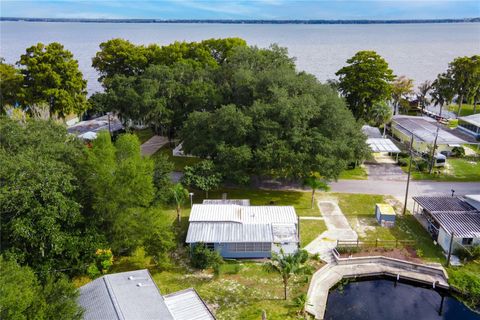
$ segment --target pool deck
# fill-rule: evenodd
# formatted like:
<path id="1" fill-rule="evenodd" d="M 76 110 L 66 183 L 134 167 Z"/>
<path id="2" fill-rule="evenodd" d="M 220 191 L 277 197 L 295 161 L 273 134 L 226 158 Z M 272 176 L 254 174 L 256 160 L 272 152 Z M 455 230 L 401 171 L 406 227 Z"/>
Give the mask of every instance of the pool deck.
<path id="1" fill-rule="evenodd" d="M 307 306 L 306 311 L 319 320 L 324 319 L 329 290 L 344 278 L 351 278 L 375 276 L 391 276 L 396 278 L 418 282 L 431 285 L 440 288 L 448 289 L 448 275 L 441 265 L 437 264 L 428 265 L 418 264 L 396 259 L 379 256 L 352 258 L 340 258 L 338 254 L 334 254 L 334 261 L 326 265 L 315 273 L 312 277 L 307 295 Z"/>

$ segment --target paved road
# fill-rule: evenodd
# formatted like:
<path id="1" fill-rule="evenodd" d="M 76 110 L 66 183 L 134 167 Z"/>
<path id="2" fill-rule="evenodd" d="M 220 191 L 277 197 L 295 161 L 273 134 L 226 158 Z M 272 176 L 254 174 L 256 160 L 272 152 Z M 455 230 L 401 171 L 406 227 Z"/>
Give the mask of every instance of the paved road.
<path id="1" fill-rule="evenodd" d="M 356 193 L 373 194 L 392 195 L 398 197 L 405 196 L 406 181 L 392 181 L 358 180 L 340 180 L 337 182 L 331 182 L 331 192 Z M 455 190 L 455 195 L 476 194 L 480 194 L 480 182 L 447 182 L 425 181 L 411 181 L 409 193 L 411 196 L 420 195 L 450 195 L 452 189 Z"/>

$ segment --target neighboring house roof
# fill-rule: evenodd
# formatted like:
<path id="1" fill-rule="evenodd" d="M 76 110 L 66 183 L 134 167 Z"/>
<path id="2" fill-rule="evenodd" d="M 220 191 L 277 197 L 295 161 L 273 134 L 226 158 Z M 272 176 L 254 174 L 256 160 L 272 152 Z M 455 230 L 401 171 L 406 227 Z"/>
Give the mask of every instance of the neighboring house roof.
<path id="1" fill-rule="evenodd" d="M 413 197 L 414 200 L 422 207 L 429 212 L 436 221 L 450 234 L 454 232 L 455 237 L 469 238 L 470 237 L 480 237 L 480 211 L 471 205 L 463 197 Z"/>
<path id="2" fill-rule="evenodd" d="M 187 243 L 205 242 L 212 243 L 255 242 L 298 242 L 297 227 L 298 218 L 293 207 L 289 206 L 250 206 L 228 205 L 205 205 L 194 205 L 191 211 L 189 220 L 190 222 L 186 240 Z"/>
<path id="3" fill-rule="evenodd" d="M 204 201 L 203 199 L 203 204 L 220 205 L 231 205 L 231 204 L 243 206 L 249 206 L 250 204 L 250 200 L 248 199 L 205 199 Z"/>
<path id="4" fill-rule="evenodd" d="M 120 273 L 105 275 L 81 287 L 78 302 L 85 309 L 84 320 L 134 320 L 138 319 L 161 320 L 177 320 L 172 312 L 167 305 L 164 298 L 160 292 L 147 269 Z M 196 303 L 197 300 L 202 300 L 197 296 L 185 305 Z M 207 320 L 214 319 L 210 313 L 210 317 L 198 318 Z M 208 308 L 204 305 L 205 311 L 209 313 Z"/>
<path id="5" fill-rule="evenodd" d="M 185 290 L 180 291 L 164 296 L 165 302 L 173 316 L 175 320 L 200 320 L 215 319 L 203 301 L 194 289 L 190 288 Z"/>
<path id="6" fill-rule="evenodd" d="M 96 133 L 100 131 L 106 131 L 110 130 L 111 132 L 115 132 L 123 130 L 123 126 L 121 122 L 116 115 L 110 115 L 110 127 L 109 122 L 108 115 L 106 115 L 93 119 L 79 122 L 67 128 L 68 132 L 79 136 L 85 133 L 90 132 Z"/>
<path id="7" fill-rule="evenodd" d="M 369 146 L 371 148 L 372 152 L 383 152 L 396 153 L 400 153 L 401 151 L 390 139 L 376 138 L 370 138 L 366 140 L 366 142 Z"/>
<path id="8" fill-rule="evenodd" d="M 480 210 L 480 194 L 476 195 L 465 195 L 464 197 L 467 202 L 472 206 L 479 210 Z"/>
<path id="9" fill-rule="evenodd" d="M 416 140 L 429 143 L 433 143 L 435 139 L 437 129 L 437 125 L 435 120 L 428 117 L 408 116 L 394 116 L 392 120 L 392 126 L 409 136 L 413 134 Z M 441 128 L 440 128 L 438 132 L 437 145 L 454 145 L 467 143 L 464 140 Z"/>
<path id="10" fill-rule="evenodd" d="M 362 131 L 367 137 L 368 138 L 382 138 L 383 136 L 379 128 L 370 126 L 368 125 L 363 125 L 362 127 Z"/>
<path id="11" fill-rule="evenodd" d="M 459 117 L 459 119 L 466 122 L 474 125 L 478 127 L 480 127 L 480 113 L 476 113 L 478 114 L 468 115 L 470 116 Z M 461 125 L 460 123 L 459 125 Z"/>

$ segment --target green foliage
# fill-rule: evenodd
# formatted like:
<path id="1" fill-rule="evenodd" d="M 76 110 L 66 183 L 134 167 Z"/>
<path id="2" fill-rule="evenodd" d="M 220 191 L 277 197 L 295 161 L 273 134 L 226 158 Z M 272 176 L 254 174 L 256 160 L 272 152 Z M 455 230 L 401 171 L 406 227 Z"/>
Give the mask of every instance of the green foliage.
<path id="1" fill-rule="evenodd" d="M 443 73 L 438 75 L 436 79 L 433 81 L 430 94 L 431 95 L 432 101 L 435 105 L 442 107 L 451 103 L 454 97 L 455 93 L 451 77 L 448 73 Z"/>
<path id="2" fill-rule="evenodd" d="M 153 183 L 156 189 L 156 194 L 158 199 L 163 202 L 167 202 L 168 200 L 169 190 L 172 184 L 170 175 L 173 169 L 173 163 L 169 161 L 169 157 L 161 153 L 157 153 L 152 159 L 154 162 Z"/>
<path id="3" fill-rule="evenodd" d="M 478 274 L 467 269 L 459 268 L 452 268 L 448 270 L 449 278 L 449 283 L 455 288 L 461 292 L 463 298 L 471 307 L 476 308 L 480 305 L 480 278 Z"/>
<path id="4" fill-rule="evenodd" d="M 20 93 L 23 81 L 23 78 L 19 70 L 12 65 L 4 63 L 3 59 L 0 59 L 0 115 L 5 113 L 5 109 L 7 105 L 13 106 L 17 103 L 19 93 Z"/>
<path id="5" fill-rule="evenodd" d="M 172 230 L 170 225 L 163 223 L 157 226 L 155 231 L 150 234 L 144 241 L 145 252 L 152 257 L 155 264 L 160 268 L 164 269 L 170 265 L 170 256 L 172 252 L 176 247 L 175 239 L 175 235 Z"/>
<path id="6" fill-rule="evenodd" d="M 465 156 L 465 150 L 464 148 L 460 146 L 461 147 L 453 147 L 451 153 L 452 151 L 452 156 L 457 157 L 461 157 Z"/>
<path id="7" fill-rule="evenodd" d="M 371 113 L 374 103 L 385 101 L 389 98 L 392 92 L 392 85 L 391 83 L 394 79 L 393 71 L 389 67 L 386 61 L 374 51 L 359 51 L 351 58 L 347 60 L 348 65 L 339 70 L 336 74 L 339 78 L 339 87 L 340 91 L 345 98 L 349 107 L 356 119 L 362 119 L 369 123 L 371 117 Z"/>
<path id="8" fill-rule="evenodd" d="M 200 269 L 215 268 L 213 269 L 218 270 L 219 266 L 224 262 L 218 251 L 209 249 L 202 243 L 197 243 L 193 245 L 191 253 L 191 262 L 193 267 Z"/>
<path id="9" fill-rule="evenodd" d="M 480 55 L 476 55 L 469 57 L 459 57 L 454 59 L 450 64 L 446 73 L 450 81 L 451 88 L 457 96 L 458 109 L 456 114 L 460 115 L 463 102 L 466 98 L 469 102 L 478 98 L 478 92 L 480 88 Z"/>
<path id="10" fill-rule="evenodd" d="M 308 259 L 308 253 L 304 250 L 300 250 L 293 254 L 285 254 L 282 248 L 280 254 L 272 253 L 272 257 L 270 261 L 265 264 L 265 268 L 269 271 L 278 273 L 282 277 L 284 288 L 284 299 L 287 300 L 288 284 L 290 278 L 294 275 L 310 273 L 311 269 L 304 265 Z"/>
<path id="11" fill-rule="evenodd" d="M 170 190 L 172 195 L 172 199 L 176 207 L 177 215 L 177 219 L 180 223 L 181 219 L 181 208 L 188 199 L 189 197 L 189 193 L 187 189 L 185 189 L 181 183 L 176 183 L 178 184 L 173 185 Z"/>
<path id="12" fill-rule="evenodd" d="M 23 320 L 33 319 L 40 320 L 46 319 L 59 320 L 63 319 L 74 320 L 78 320 L 82 319 L 83 312 L 76 302 L 79 294 L 77 289 L 64 277 L 55 278 L 50 275 L 42 286 L 31 269 L 27 267 L 21 267 L 16 262 L 6 260 L 0 256 L 0 268 L 2 272 L 0 274 L 0 316 L 2 319 Z"/>
<path id="13" fill-rule="evenodd" d="M 216 170 L 215 166 L 213 162 L 209 160 L 204 160 L 192 166 L 186 166 L 184 171 L 184 175 L 182 178 L 182 183 L 187 186 L 207 192 L 206 193 L 206 198 L 208 198 L 208 192 L 217 188 L 221 181 L 221 176 Z"/>
<path id="14" fill-rule="evenodd" d="M 23 89 L 21 95 L 23 107 L 29 107 L 41 104 L 49 104 L 50 108 L 50 116 L 54 115 L 63 118 L 71 113 L 78 114 L 86 110 L 88 106 L 86 99 L 86 82 L 83 78 L 83 74 L 79 71 L 78 62 L 73 57 L 72 53 L 64 48 L 60 43 L 53 42 L 47 45 L 39 43 L 26 49 L 26 53 L 22 55 L 18 63 L 22 67 L 21 71 L 24 77 Z"/>
<path id="15" fill-rule="evenodd" d="M 387 124 L 391 120 L 392 116 L 392 111 L 391 109 L 386 102 L 377 102 L 373 104 L 371 112 L 370 121 L 369 123 L 374 126 L 379 127 Z"/>
<path id="16" fill-rule="evenodd" d="M 394 80 L 392 84 L 392 88 L 391 99 L 393 104 L 394 110 L 394 115 L 399 111 L 400 107 L 409 106 L 408 98 L 413 92 L 413 80 L 408 78 L 404 76 L 400 76 Z M 407 111 L 409 110 L 404 110 Z"/>

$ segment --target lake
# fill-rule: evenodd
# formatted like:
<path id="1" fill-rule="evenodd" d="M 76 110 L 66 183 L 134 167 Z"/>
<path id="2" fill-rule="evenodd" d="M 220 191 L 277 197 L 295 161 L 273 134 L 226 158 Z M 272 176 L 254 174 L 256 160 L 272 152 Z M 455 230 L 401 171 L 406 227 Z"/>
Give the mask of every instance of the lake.
<path id="1" fill-rule="evenodd" d="M 342 288 L 338 287 L 330 291 L 324 320 L 358 320 L 362 319 L 377 320 L 382 320 L 386 319 L 393 320 L 417 319 L 422 320 L 480 320 L 480 315 L 470 310 L 462 303 L 448 295 L 444 298 L 441 316 L 439 313 L 442 301 L 442 297 L 437 291 L 427 288 L 399 282 L 395 285 L 394 280 L 383 279 L 354 282 L 350 282 Z"/>
<path id="2" fill-rule="evenodd" d="M 456 57 L 480 53 L 480 23 L 438 24 L 385 24 L 363 25 L 313 25 L 291 24 L 276 25 L 270 24 L 164 24 L 142 23 L 65 23 L 43 22 L 17 22 L 1 21 L 0 26 L 0 56 L 4 57 L 8 63 L 15 63 L 27 47 L 39 42 L 48 43 L 56 41 L 61 43 L 74 54 L 88 83 L 89 94 L 102 89 L 97 81 L 98 75 L 91 66 L 91 59 L 98 50 L 101 42 L 118 37 L 127 39 L 137 44 L 147 44 L 151 43 L 168 44 L 177 41 L 196 41 L 209 38 L 240 37 L 244 39 L 251 45 L 266 47 L 273 43 L 288 48 L 290 55 L 296 57 L 298 69 L 314 74 L 321 82 L 335 77 L 335 73 L 344 65 L 346 60 L 360 50 L 375 50 L 387 60 L 396 75 L 405 75 L 415 80 L 416 84 L 426 80 L 433 80 L 438 73 L 445 71 L 449 62 Z"/>

